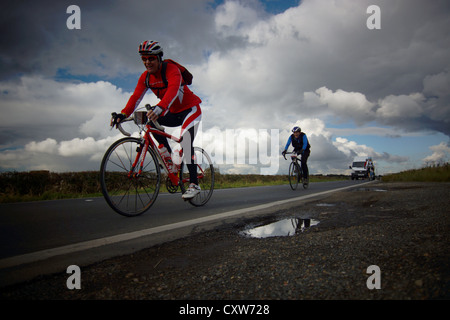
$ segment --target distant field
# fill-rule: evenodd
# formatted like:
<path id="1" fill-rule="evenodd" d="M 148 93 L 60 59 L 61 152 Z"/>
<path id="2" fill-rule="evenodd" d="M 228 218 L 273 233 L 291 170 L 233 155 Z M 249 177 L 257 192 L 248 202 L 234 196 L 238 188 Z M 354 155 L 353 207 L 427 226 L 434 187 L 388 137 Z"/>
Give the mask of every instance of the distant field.
<path id="1" fill-rule="evenodd" d="M 71 198 L 89 197 L 102 196 L 98 171 L 55 173 L 47 171 L 32 171 L 30 172 L 8 172 L 0 173 L 0 203 L 48 200 Z M 284 175 L 251 175 L 221 174 L 216 171 L 215 178 L 215 189 L 288 184 L 288 177 Z M 342 180 L 349 179 L 349 176 L 339 175 L 310 175 L 310 182 L 316 182 Z M 160 191 L 167 192 L 163 182 Z M 164 176 L 162 181 L 165 181 Z"/>
<path id="2" fill-rule="evenodd" d="M 47 171 L 32 171 L 30 172 L 8 172 L 0 173 L 0 203 L 12 202 L 31 201 L 50 200 L 59 199 L 102 196 L 99 178 L 99 172 L 94 171 L 82 172 L 55 173 Z M 218 189 L 259 186 L 288 184 L 288 177 L 285 175 L 250 175 L 222 174 L 216 171 L 215 178 L 215 188 Z M 387 182 L 407 182 L 411 181 L 424 182 L 450 182 L 450 166 L 448 163 L 443 165 L 423 168 L 414 170 L 410 170 L 394 174 L 389 174 L 382 177 L 382 181 Z M 310 183 L 350 179 L 350 176 L 340 175 L 310 175 Z M 164 182 L 162 183 L 161 192 L 167 192 Z M 162 181 L 165 181 L 164 176 Z"/>

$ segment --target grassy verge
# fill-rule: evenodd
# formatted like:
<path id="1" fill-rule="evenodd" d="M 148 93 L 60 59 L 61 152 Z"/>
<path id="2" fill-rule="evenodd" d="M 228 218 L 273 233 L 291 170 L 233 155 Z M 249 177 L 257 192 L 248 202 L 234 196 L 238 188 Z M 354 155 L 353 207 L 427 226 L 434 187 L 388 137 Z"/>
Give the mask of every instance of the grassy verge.
<path id="1" fill-rule="evenodd" d="M 86 172 L 54 173 L 47 171 L 33 171 L 31 172 L 10 172 L 0 173 L 0 203 L 52 200 L 62 199 L 77 198 L 98 197 L 102 196 L 98 172 Z M 284 175 L 275 176 L 249 175 L 227 175 L 216 172 L 215 177 L 215 189 L 278 185 L 288 184 L 288 177 Z M 346 176 L 332 175 L 310 175 L 310 183 L 318 182 L 350 179 Z M 163 178 L 161 186 L 160 192 L 167 192 Z"/>
<path id="2" fill-rule="evenodd" d="M 74 198 L 99 197 L 102 196 L 98 172 L 84 172 L 54 173 L 47 171 L 34 171 L 30 172 L 8 172 L 0 173 L 0 203 L 50 200 Z M 288 177 L 285 175 L 275 175 L 275 176 L 223 174 L 216 172 L 215 177 L 215 189 L 250 187 L 258 186 L 281 185 L 288 184 Z M 383 176 L 382 181 L 387 182 L 450 182 L 450 165 L 447 163 L 443 165 L 422 168 Z M 330 181 L 345 180 L 350 178 L 344 175 L 310 175 L 310 183 Z M 160 192 L 167 192 L 163 178 Z"/>
<path id="3" fill-rule="evenodd" d="M 420 169 L 410 170 L 404 171 L 399 173 L 391 174 L 383 176 L 382 180 L 385 182 L 450 182 L 450 165 L 447 163 L 443 165 L 426 167 Z"/>
<path id="4" fill-rule="evenodd" d="M 235 188 L 248 187 L 261 186 L 280 185 L 289 184 L 288 175 L 273 175 L 269 176 L 257 175 L 229 175 L 215 174 L 215 188 L 218 189 Z M 342 175 L 329 175 L 325 176 L 321 175 L 310 175 L 310 183 L 330 181 L 346 180 L 350 177 Z"/>

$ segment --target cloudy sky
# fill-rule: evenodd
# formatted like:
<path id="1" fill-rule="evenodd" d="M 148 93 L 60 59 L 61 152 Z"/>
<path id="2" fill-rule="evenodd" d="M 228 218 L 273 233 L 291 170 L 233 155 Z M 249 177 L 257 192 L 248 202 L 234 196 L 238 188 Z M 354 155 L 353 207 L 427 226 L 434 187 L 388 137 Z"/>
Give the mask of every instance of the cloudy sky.
<path id="1" fill-rule="evenodd" d="M 137 52 L 138 43 L 148 39 L 160 41 L 166 51 L 164 57 L 180 61 L 195 75 L 191 89 L 202 98 L 203 122 L 197 142 L 209 151 L 223 173 L 284 173 L 288 163 L 280 156 L 292 127 L 298 124 L 308 136 L 312 145 L 309 166 L 312 173 L 347 173 L 352 158 L 357 155 L 371 155 L 380 174 L 421 167 L 426 164 L 450 161 L 450 2 L 446 0 L 306 0 L 302 1 L 262 0 L 180 0 L 14 1 L 6 0 L 1 4 L 0 107 L 3 122 L 0 127 L 0 171 L 50 170 L 54 172 L 88 170 L 98 170 L 103 153 L 121 135 L 109 129 L 110 112 L 120 111 L 126 103 L 144 69 Z M 75 2 L 80 9 L 80 29 L 69 29 L 66 23 L 74 18 L 67 8 Z M 142 102 L 155 104 L 158 100 L 149 92 Z M 379 6 L 379 15 L 367 8 L 372 5 Z"/>

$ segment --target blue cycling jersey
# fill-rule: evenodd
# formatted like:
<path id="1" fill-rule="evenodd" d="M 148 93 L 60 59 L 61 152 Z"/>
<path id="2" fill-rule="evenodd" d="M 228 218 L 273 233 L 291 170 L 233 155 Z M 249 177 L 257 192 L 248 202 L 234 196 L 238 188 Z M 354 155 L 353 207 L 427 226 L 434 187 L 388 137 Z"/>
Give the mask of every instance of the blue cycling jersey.
<path id="1" fill-rule="evenodd" d="M 300 151 L 303 152 L 306 148 L 308 145 L 308 140 L 306 134 L 303 134 L 303 141 L 301 141 L 301 134 L 297 140 L 293 135 L 289 136 L 287 143 L 285 147 L 285 149 L 286 151 L 292 142 L 293 147 L 295 148 L 296 145 L 301 145 L 302 147 Z"/>

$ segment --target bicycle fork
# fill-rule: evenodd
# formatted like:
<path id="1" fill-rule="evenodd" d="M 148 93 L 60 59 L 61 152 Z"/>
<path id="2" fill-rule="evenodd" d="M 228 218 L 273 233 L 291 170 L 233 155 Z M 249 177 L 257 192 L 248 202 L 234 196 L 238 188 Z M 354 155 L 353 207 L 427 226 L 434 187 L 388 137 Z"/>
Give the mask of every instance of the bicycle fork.
<path id="1" fill-rule="evenodd" d="M 132 165 L 130 170 L 128 174 L 128 178 L 135 178 L 137 179 L 142 173 L 144 163 L 147 151 L 149 146 L 145 143 L 141 143 L 136 149 L 137 154 L 134 162 Z M 139 163 L 139 168 L 138 172 L 135 172 L 135 170 L 138 165 Z"/>

